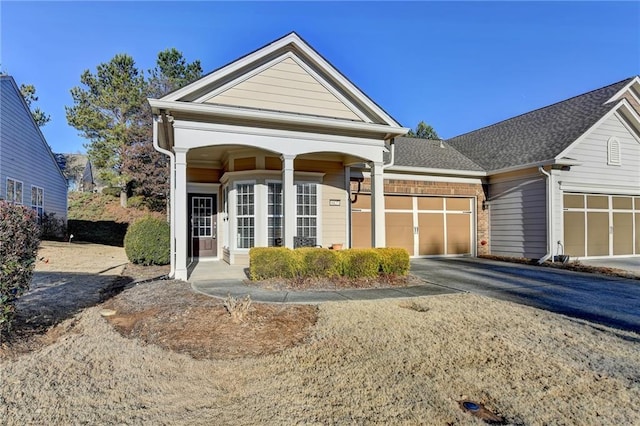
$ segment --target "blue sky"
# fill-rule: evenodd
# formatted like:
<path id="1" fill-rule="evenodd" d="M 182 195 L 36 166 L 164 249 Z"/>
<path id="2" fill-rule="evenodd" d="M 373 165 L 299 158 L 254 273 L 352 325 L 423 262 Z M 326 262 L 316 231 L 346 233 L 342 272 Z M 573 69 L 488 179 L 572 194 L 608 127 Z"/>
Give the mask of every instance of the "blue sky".
<path id="1" fill-rule="evenodd" d="M 66 122 L 64 106 L 73 105 L 69 90 L 78 84 L 81 73 L 111 59 L 118 52 L 132 55 L 141 69 L 153 68 L 157 52 L 173 46 L 182 51 L 189 62 L 198 58 L 207 73 L 294 30 L 405 127 L 414 127 L 421 119 L 432 125 L 444 139 L 640 74 L 640 2 L 237 2 L 0 2 L 0 66 L 20 83 L 36 85 L 39 106 L 53 118 L 42 130 L 55 152 L 82 152 L 85 141 Z"/>

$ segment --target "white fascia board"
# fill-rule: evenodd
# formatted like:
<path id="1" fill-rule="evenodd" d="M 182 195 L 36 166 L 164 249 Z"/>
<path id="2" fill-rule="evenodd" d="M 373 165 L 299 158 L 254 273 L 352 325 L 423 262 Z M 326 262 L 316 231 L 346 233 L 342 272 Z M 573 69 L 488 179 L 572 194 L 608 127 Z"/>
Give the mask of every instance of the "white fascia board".
<path id="1" fill-rule="evenodd" d="M 249 109 L 208 104 L 201 104 L 153 99 L 147 99 L 156 114 L 161 108 L 170 111 L 176 111 L 188 113 L 197 113 L 235 119 L 246 119 L 285 124 L 303 125 L 326 128 L 384 134 L 386 139 L 405 134 L 410 129 L 401 127 L 394 127 L 380 124 L 359 122 L 345 120 L 299 115 L 288 113 Z"/>
<path id="2" fill-rule="evenodd" d="M 560 190 L 568 192 L 593 193 L 604 194 L 631 195 L 640 195 L 640 190 L 637 186 L 615 185 L 604 185 L 591 183 L 571 182 L 560 180 L 559 182 Z"/>
<path id="3" fill-rule="evenodd" d="M 466 184 L 482 184 L 483 180 L 479 178 L 445 176 L 417 174 L 409 174 L 389 173 L 386 168 L 383 174 L 384 179 L 405 180 L 427 182 L 465 183 Z M 370 178 L 370 171 L 362 171 L 352 170 L 351 176 L 355 176 L 356 177 L 361 176 L 365 178 Z"/>
<path id="4" fill-rule="evenodd" d="M 419 174 L 428 174 L 447 175 L 468 176 L 483 177 L 487 176 L 487 173 L 483 171 L 472 171 L 466 170 L 446 169 L 430 168 L 407 166 L 392 166 L 386 169 L 387 170 L 392 171 L 414 173 Z"/>
<path id="5" fill-rule="evenodd" d="M 626 99 L 621 99 L 619 103 L 602 117 L 592 126 L 560 153 L 555 157 L 556 160 L 566 156 L 572 150 L 586 138 L 591 133 L 603 123 L 617 112 L 622 106 L 626 106 L 628 110 L 633 110 Z M 637 117 L 637 115 L 634 116 Z"/>
<path id="6" fill-rule="evenodd" d="M 618 110 L 625 108 L 627 114 L 631 116 L 635 122 L 636 127 L 640 129 L 640 116 L 632 106 L 625 99 L 621 106 Z M 624 118 L 620 116 L 620 120 L 623 125 L 630 133 L 639 144 L 640 142 L 640 136 L 637 131 L 630 127 Z M 622 115 L 621 113 L 618 114 Z"/>
<path id="7" fill-rule="evenodd" d="M 629 88 L 635 84 L 640 84 L 640 77 L 636 75 L 636 77 L 631 80 L 631 81 L 615 94 L 607 101 L 606 100 L 605 104 L 614 101 L 618 100 Z M 632 91 L 630 93 L 640 102 Z"/>

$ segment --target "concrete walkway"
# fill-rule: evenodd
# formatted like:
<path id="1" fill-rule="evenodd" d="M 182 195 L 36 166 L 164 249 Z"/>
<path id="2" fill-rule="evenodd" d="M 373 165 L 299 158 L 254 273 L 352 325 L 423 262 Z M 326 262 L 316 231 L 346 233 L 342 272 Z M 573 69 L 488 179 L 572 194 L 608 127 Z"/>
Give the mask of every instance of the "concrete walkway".
<path id="1" fill-rule="evenodd" d="M 245 284 L 247 277 L 245 267 L 231 266 L 223 262 L 202 262 L 193 266 L 189 279 L 194 290 L 206 295 L 223 299 L 228 296 L 237 297 L 243 297 L 249 295 L 254 302 L 279 304 L 318 304 L 331 301 L 366 300 L 372 300 L 392 298 L 406 298 L 454 293 L 460 291 L 448 287 L 424 282 L 423 284 L 405 287 L 366 289 L 350 289 L 311 291 L 285 291 L 264 289 Z"/>

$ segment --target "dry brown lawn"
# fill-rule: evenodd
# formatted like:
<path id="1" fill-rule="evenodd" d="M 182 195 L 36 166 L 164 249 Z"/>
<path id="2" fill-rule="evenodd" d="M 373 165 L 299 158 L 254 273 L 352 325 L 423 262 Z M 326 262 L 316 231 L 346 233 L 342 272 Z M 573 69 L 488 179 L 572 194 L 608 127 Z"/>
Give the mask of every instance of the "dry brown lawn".
<path id="1" fill-rule="evenodd" d="M 48 344 L 34 351 L 0 360 L 0 418 L 10 425 L 39 424 L 182 424 L 194 425 L 313 424 L 477 424 L 481 423 L 460 409 L 457 401 L 465 397 L 482 403 L 514 424 L 561 424 L 602 425 L 640 424 L 640 335 L 582 323 L 551 313 L 468 294 L 462 294 L 403 300 L 326 303 L 314 311 L 255 305 L 243 323 L 234 324 L 225 316 L 218 301 L 193 294 L 186 285 L 174 282 L 154 282 L 131 288 L 107 303 L 118 311 L 121 324 L 112 324 L 99 314 L 104 305 L 90 308 L 50 330 Z M 191 355 L 187 347 L 218 347 Z M 274 343 L 270 348 L 255 344 L 256 339 Z M 177 349 L 172 346 L 176 341 L 191 342 Z M 294 340 L 279 336 L 298 332 Z M 292 329 L 297 315 L 300 326 Z"/>

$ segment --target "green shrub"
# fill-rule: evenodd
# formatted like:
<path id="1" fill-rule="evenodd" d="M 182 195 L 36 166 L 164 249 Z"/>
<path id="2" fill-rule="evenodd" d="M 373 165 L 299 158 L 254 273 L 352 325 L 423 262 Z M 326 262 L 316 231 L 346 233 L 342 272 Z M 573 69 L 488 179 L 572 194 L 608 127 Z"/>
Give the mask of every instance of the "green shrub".
<path id="1" fill-rule="evenodd" d="M 39 241 L 38 237 L 39 233 L 36 214 L 32 209 L 22 206 L 9 203 L 5 201 L 0 201 L 0 332 L 9 330 L 15 313 L 15 300 L 28 290 L 35 264 Z"/>
<path id="2" fill-rule="evenodd" d="M 147 217 L 137 221 L 130 225 L 125 236 L 124 241 L 125 251 L 129 260 L 133 263 L 145 265 L 164 265 L 170 263 L 170 228 L 168 222 L 152 217 Z"/>
<path id="3" fill-rule="evenodd" d="M 114 197 L 119 198 L 121 193 L 121 188 L 117 187 L 106 187 L 102 189 L 102 194 Z"/>
<path id="4" fill-rule="evenodd" d="M 330 277 L 339 276 L 341 273 L 341 265 L 339 256 L 337 251 L 331 250 L 324 248 L 300 248 L 295 250 L 300 257 L 301 264 L 301 268 L 300 272 L 303 277 Z"/>
<path id="5" fill-rule="evenodd" d="M 404 275 L 408 274 L 410 267 L 410 259 L 408 251 L 402 248 L 377 248 L 376 250 L 380 258 L 380 269 L 384 274 Z"/>
<path id="6" fill-rule="evenodd" d="M 380 268 L 380 258 L 378 252 L 374 249 L 347 249 L 335 253 L 340 253 L 342 274 L 343 275 L 350 278 L 373 277 L 378 276 Z"/>
<path id="7" fill-rule="evenodd" d="M 141 196 L 137 195 L 139 196 L 133 196 L 128 198 L 127 202 L 127 206 L 130 208 L 141 208 L 145 206 L 145 196 Z"/>
<path id="8" fill-rule="evenodd" d="M 298 275 L 300 268 L 300 256 L 293 250 L 283 247 L 255 247 L 249 250 L 250 266 L 250 276 L 252 280 L 257 280 L 273 278 L 292 278 Z"/>

